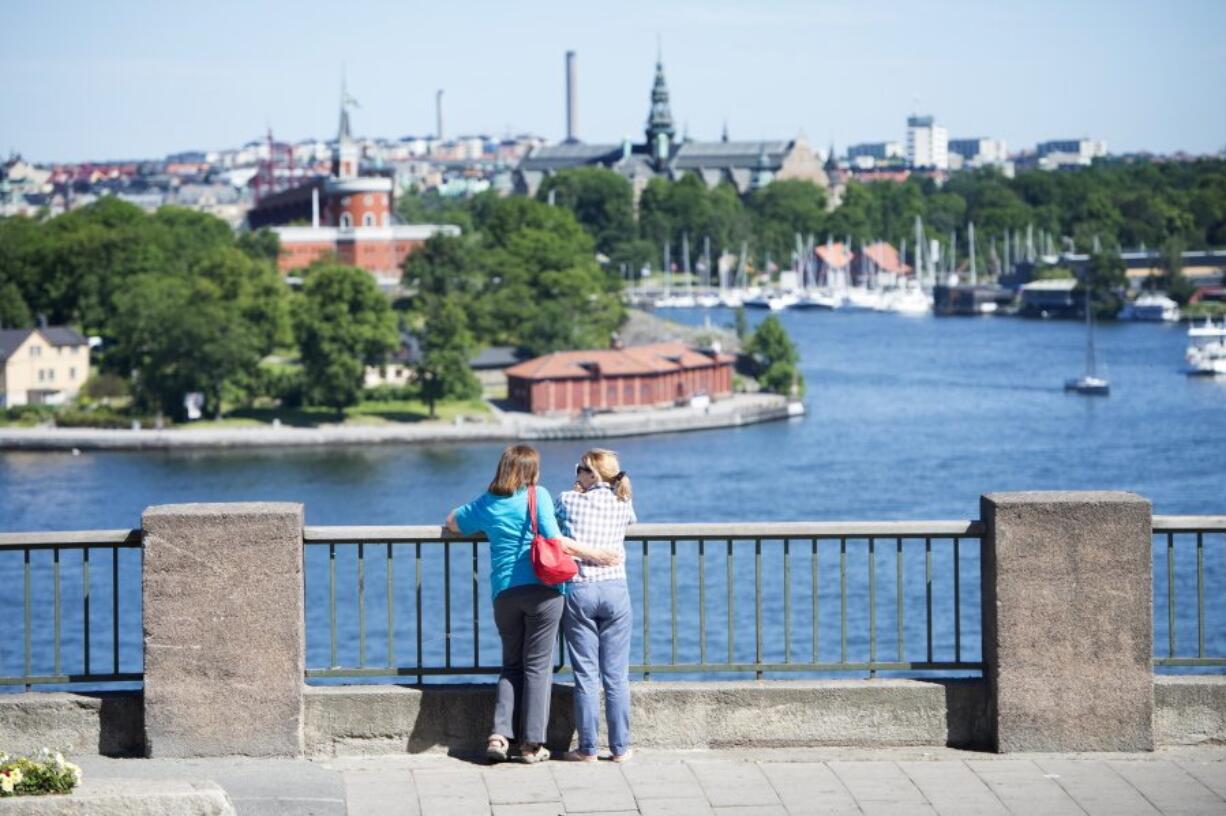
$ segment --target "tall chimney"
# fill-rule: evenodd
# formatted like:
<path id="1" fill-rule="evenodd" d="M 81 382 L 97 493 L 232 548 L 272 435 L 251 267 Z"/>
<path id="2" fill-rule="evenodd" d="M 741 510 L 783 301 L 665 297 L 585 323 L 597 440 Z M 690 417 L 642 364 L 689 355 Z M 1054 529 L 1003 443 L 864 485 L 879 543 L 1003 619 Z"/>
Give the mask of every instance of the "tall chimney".
<path id="1" fill-rule="evenodd" d="M 436 136 L 440 143 L 443 139 L 443 111 L 442 107 L 443 89 L 439 89 L 436 93 Z"/>
<path id="2" fill-rule="evenodd" d="M 567 136 L 566 141 L 572 143 L 578 141 L 577 134 L 577 89 L 576 66 L 576 52 L 568 49 L 565 56 L 566 72 L 566 126 Z"/>

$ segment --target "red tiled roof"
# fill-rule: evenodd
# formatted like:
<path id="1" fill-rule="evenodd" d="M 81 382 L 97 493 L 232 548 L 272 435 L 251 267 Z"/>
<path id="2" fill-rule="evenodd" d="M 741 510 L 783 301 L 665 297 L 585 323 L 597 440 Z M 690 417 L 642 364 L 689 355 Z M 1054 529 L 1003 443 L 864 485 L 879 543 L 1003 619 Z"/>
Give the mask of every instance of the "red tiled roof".
<path id="1" fill-rule="evenodd" d="M 818 257 L 825 265 L 835 268 L 849 267 L 855 255 L 842 243 L 833 243 L 818 245 L 815 250 Z"/>
<path id="2" fill-rule="evenodd" d="M 588 350 L 558 352 L 529 360 L 506 369 L 506 375 L 531 380 L 590 378 L 597 372 L 601 376 L 627 376 L 667 373 L 708 366 L 714 362 L 720 364 L 735 362 L 732 355 L 724 354 L 712 355 L 694 350 L 680 340 L 662 343 L 618 349 Z"/>
<path id="3" fill-rule="evenodd" d="M 909 274 L 911 270 L 909 266 L 902 262 L 896 249 L 887 242 L 877 242 L 863 248 L 863 255 L 875 265 L 881 271 L 894 274 Z"/>

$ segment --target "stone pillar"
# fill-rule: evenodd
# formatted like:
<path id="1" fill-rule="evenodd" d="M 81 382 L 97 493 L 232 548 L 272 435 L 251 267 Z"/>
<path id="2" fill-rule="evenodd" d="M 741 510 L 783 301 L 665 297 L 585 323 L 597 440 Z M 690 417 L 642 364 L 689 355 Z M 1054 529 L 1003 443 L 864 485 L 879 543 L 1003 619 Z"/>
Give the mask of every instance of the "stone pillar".
<path id="1" fill-rule="evenodd" d="M 981 517 L 986 527 L 982 563 L 984 654 L 993 701 L 992 723 L 997 751 L 1148 751 L 1154 748 L 1153 727 L 1151 509 L 1147 499 L 1124 492 L 1027 492 L 990 494 L 981 498 Z"/>
<path id="2" fill-rule="evenodd" d="M 303 507 L 292 503 L 174 504 L 149 508 L 142 516 L 144 539 L 143 589 L 145 733 L 149 757 L 189 757 L 231 755 L 269 756 L 302 755 L 303 749 L 304 629 L 303 590 Z"/>

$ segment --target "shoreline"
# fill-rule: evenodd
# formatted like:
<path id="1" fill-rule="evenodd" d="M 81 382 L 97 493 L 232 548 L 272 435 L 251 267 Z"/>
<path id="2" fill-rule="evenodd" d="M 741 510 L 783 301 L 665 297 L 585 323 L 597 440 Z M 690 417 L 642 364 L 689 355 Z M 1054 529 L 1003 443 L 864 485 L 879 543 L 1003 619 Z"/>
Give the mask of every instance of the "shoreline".
<path id="1" fill-rule="evenodd" d="M 72 428 L 0 428 L 0 451 L 61 451 L 239 449 L 347 446 L 356 445 L 531 441 L 610 438 L 721 429 L 786 419 L 804 414 L 803 404 L 792 407 L 785 396 L 760 394 L 740 394 L 711 403 L 708 408 L 676 407 L 621 413 L 599 414 L 586 419 L 554 418 L 494 411 L 494 421 L 450 424 L 436 422 L 408 423 L 368 426 L 324 426 L 316 428 L 281 427 L 139 430 Z"/>

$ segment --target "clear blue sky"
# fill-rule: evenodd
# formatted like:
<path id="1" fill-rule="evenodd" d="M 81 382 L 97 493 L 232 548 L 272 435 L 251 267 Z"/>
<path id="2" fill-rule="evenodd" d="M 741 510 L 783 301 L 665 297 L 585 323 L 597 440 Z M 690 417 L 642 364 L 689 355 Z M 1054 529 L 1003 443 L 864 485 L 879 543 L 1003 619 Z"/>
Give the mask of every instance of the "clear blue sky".
<path id="1" fill-rule="evenodd" d="M 272 128 L 280 139 L 333 135 L 342 65 L 361 107 L 352 114 L 357 134 L 388 137 L 432 132 L 434 90 L 444 88 L 447 133 L 533 131 L 555 140 L 564 134 L 563 54 L 578 51 L 580 137 L 590 142 L 642 137 L 658 35 L 663 48 L 674 118 L 696 138 L 716 138 L 726 118 L 733 138 L 790 137 L 802 131 L 814 145 L 902 138 L 908 112 L 932 113 L 955 136 L 1005 137 L 1013 150 L 1047 138 L 1089 136 L 1107 138 L 1111 151 L 1217 151 L 1226 146 L 1226 0 L 940 0 L 905 2 L 666 0 L 621 3 L 343 0 L 167 2 L 163 0 L 0 0 L 0 151 L 17 150 L 36 162 L 155 156 L 186 149 L 236 146 Z"/>

